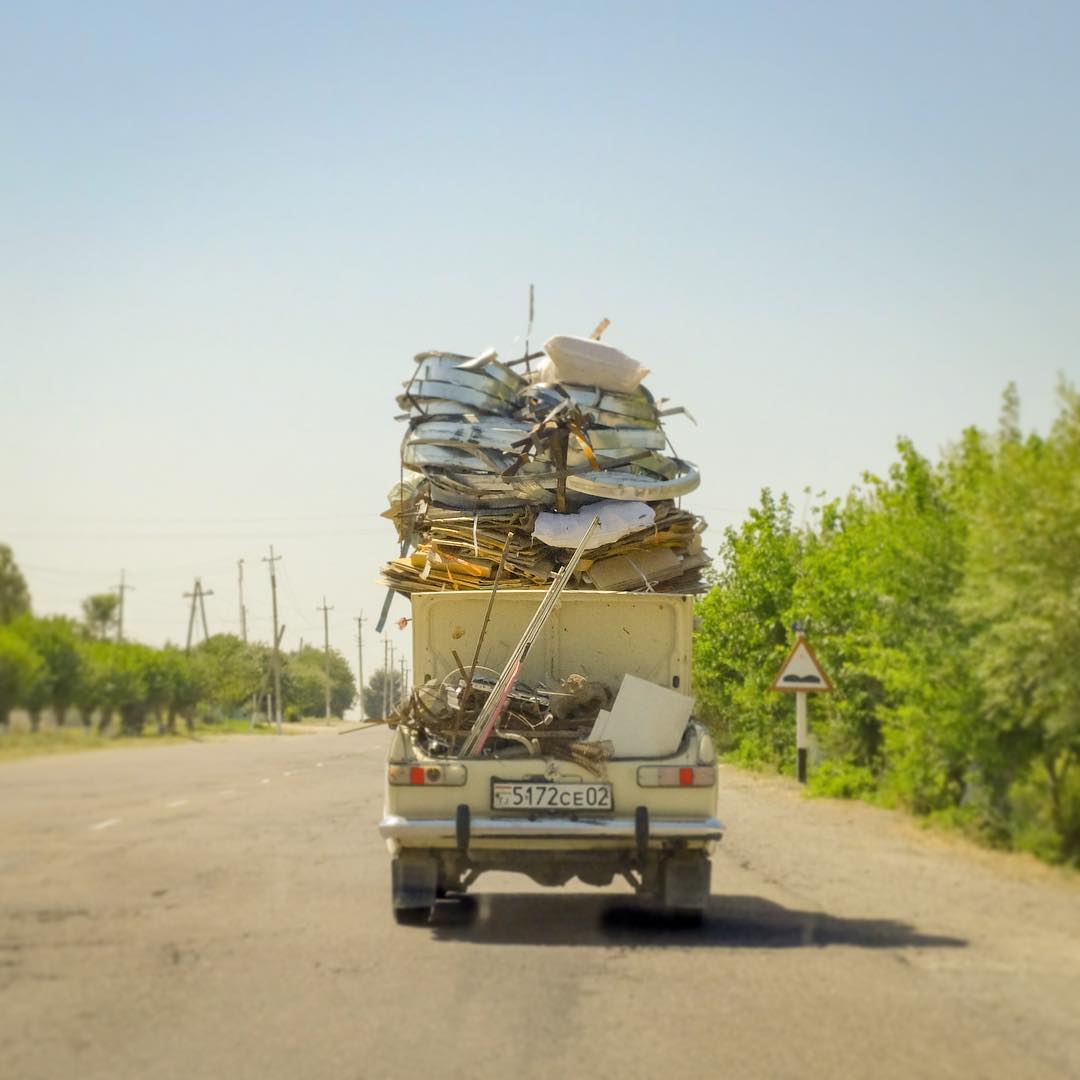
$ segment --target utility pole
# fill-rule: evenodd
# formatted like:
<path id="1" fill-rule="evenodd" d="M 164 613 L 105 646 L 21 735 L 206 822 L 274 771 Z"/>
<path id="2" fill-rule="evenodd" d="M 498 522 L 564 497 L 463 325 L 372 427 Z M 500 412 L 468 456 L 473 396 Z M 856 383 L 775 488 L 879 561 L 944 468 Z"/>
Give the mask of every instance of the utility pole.
<path id="1" fill-rule="evenodd" d="M 389 707 L 391 712 L 396 706 L 396 687 L 394 683 L 395 661 L 395 648 L 391 641 L 389 648 L 389 665 L 387 674 L 389 686 Z"/>
<path id="2" fill-rule="evenodd" d="M 363 624 L 365 620 L 362 613 L 357 617 L 358 631 L 358 661 L 360 709 L 360 715 L 361 723 L 365 718 L 364 687 L 363 662 Z"/>
<path id="3" fill-rule="evenodd" d="M 192 643 L 196 612 L 197 606 L 201 613 L 202 623 L 204 631 L 204 639 L 209 637 L 203 597 L 209 595 L 213 595 L 213 590 L 204 591 L 201 584 L 201 579 L 196 576 L 192 591 L 182 594 L 184 598 L 191 600 L 185 652 L 190 652 Z"/>
<path id="4" fill-rule="evenodd" d="M 246 607 L 244 602 L 243 583 L 243 574 L 244 558 L 238 559 L 238 575 L 239 607 L 241 634 L 242 641 L 246 644 L 247 640 Z"/>
<path id="5" fill-rule="evenodd" d="M 196 608 L 196 602 L 197 592 L 199 585 L 199 581 L 196 577 L 195 582 L 195 586 L 192 592 L 182 594 L 185 599 L 190 598 L 191 600 L 187 633 L 185 652 L 190 653 L 192 641 Z"/>
<path id="6" fill-rule="evenodd" d="M 325 594 L 322 606 L 316 608 L 317 611 L 322 610 L 324 618 L 324 646 L 325 668 L 325 718 L 328 723 L 331 718 L 331 694 L 328 616 L 329 611 L 334 610 L 333 606 L 327 607 Z"/>
<path id="7" fill-rule="evenodd" d="M 401 682 L 399 692 L 400 695 L 399 700 L 404 701 L 406 693 L 407 665 L 403 654 L 400 660 L 401 674 Z"/>
<path id="8" fill-rule="evenodd" d="M 282 712 L 280 694 L 281 681 L 280 676 L 280 641 L 281 637 L 278 626 L 278 616 L 275 563 L 280 560 L 282 556 L 275 556 L 272 544 L 270 550 L 270 556 L 261 559 L 269 565 L 272 594 L 273 638 L 272 669 L 273 675 L 275 723 L 279 736 L 282 732 Z"/>
<path id="9" fill-rule="evenodd" d="M 385 719 L 389 713 L 389 694 L 388 671 L 389 641 L 388 637 L 384 636 L 383 695 L 382 719 Z"/>
<path id="10" fill-rule="evenodd" d="M 123 641 L 124 596 L 126 591 L 134 591 L 134 587 L 129 585 L 125 584 L 125 571 L 121 569 L 120 580 L 120 584 L 116 586 L 118 594 L 118 610 L 117 633 L 116 639 L 118 642 Z"/>
<path id="11" fill-rule="evenodd" d="M 209 595 L 213 595 L 213 590 L 203 590 L 200 582 L 198 590 L 199 594 L 198 598 L 201 617 L 204 633 L 204 640 L 209 639 L 209 634 L 205 609 L 204 598 Z"/>

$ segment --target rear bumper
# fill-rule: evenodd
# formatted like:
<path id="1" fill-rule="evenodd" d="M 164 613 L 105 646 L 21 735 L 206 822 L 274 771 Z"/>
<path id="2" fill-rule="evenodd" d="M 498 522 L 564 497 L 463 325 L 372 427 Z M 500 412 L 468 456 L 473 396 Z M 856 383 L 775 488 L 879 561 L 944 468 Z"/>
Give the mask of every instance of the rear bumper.
<path id="1" fill-rule="evenodd" d="M 468 831 L 472 839 L 527 840 L 626 840 L 633 843 L 638 836 L 635 818 L 556 818 L 472 817 Z M 456 841 L 458 825 L 454 819 L 421 819 L 388 814 L 378 825 L 383 839 L 403 841 L 410 845 Z M 648 837 L 654 840 L 718 841 L 723 836 L 724 824 L 716 818 L 677 819 L 653 817 L 648 822 Z"/>

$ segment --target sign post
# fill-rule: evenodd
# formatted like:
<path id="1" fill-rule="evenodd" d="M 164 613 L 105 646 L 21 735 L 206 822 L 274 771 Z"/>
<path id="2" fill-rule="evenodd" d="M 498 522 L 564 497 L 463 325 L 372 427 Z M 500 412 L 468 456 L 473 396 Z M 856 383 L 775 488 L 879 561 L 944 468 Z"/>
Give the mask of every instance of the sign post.
<path id="1" fill-rule="evenodd" d="M 833 686 L 809 644 L 800 623 L 794 625 L 796 636 L 795 644 L 770 687 L 772 691 L 796 694 L 796 722 L 797 776 L 799 783 L 805 783 L 807 774 L 807 743 L 808 737 L 807 694 L 814 692 L 832 692 Z"/>

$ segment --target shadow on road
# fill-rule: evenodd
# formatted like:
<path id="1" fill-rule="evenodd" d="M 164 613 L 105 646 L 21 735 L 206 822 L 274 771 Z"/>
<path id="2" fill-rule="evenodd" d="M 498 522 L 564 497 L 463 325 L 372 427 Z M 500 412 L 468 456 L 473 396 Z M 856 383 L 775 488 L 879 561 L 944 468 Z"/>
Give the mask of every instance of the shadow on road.
<path id="1" fill-rule="evenodd" d="M 790 948 L 841 945 L 865 948 L 964 947 L 968 943 L 962 938 L 919 933 L 912 926 L 895 920 L 842 918 L 817 912 L 793 910 L 755 896 L 714 896 L 702 923 L 675 919 L 630 898 L 586 895 L 490 894 L 437 904 L 427 928 L 437 940 L 467 941 L 479 945 L 616 945 L 632 947 Z"/>

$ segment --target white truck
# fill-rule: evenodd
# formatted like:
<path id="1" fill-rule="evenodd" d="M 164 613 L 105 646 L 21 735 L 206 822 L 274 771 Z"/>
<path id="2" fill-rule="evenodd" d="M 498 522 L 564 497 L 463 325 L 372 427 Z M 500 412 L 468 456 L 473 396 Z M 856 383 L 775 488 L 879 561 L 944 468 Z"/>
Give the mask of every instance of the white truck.
<path id="1" fill-rule="evenodd" d="M 529 739 L 489 744 L 478 756 L 457 756 L 402 723 L 395 728 L 388 752 L 385 812 L 379 827 L 392 859 L 392 904 L 398 923 L 426 922 L 437 900 L 463 895 L 485 870 L 521 872 L 543 885 L 558 886 L 574 878 L 600 887 L 620 876 L 673 912 L 699 917 L 708 903 L 712 851 L 724 828 L 716 817 L 717 777 L 714 745 L 707 731 L 689 715 L 693 701 L 671 700 L 674 694 L 690 697 L 693 600 L 691 596 L 567 590 L 531 648 L 518 676 L 523 685 L 554 688 L 574 674 L 608 688 L 628 738 L 605 743 L 606 758 L 592 765 L 529 749 Z M 419 594 L 412 597 L 413 669 L 416 684 L 436 685 L 455 678 L 473 655 L 484 622 L 488 593 L 463 591 Z M 493 606 L 480 651 L 480 666 L 499 671 L 544 597 L 542 591 L 502 591 Z M 664 705 L 674 704 L 678 730 L 656 753 L 648 749 L 656 694 Z"/>

